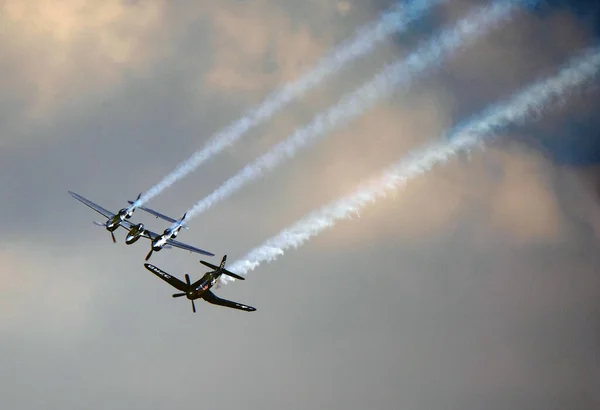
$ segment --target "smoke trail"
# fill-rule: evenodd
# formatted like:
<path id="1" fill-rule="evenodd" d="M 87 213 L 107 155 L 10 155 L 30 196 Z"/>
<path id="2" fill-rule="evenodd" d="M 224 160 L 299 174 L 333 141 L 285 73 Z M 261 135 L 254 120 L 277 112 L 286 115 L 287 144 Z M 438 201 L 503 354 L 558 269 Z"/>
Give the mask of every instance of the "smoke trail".
<path id="1" fill-rule="evenodd" d="M 197 168 L 211 157 L 234 143 L 246 132 L 251 128 L 270 118 L 287 104 L 341 69 L 352 61 L 369 52 L 379 43 L 395 32 L 403 32 L 411 22 L 417 20 L 432 7 L 447 0 L 415 0 L 407 4 L 398 4 L 380 18 L 377 22 L 369 24 L 358 29 L 354 37 L 338 46 L 332 53 L 320 60 L 315 68 L 295 81 L 270 94 L 259 106 L 249 111 L 242 118 L 211 138 L 206 144 L 203 149 L 197 152 L 190 158 L 179 165 L 159 183 L 151 188 L 136 201 L 136 205 L 142 205 L 159 194 L 180 179 Z"/>
<path id="2" fill-rule="evenodd" d="M 359 212 L 364 207 L 389 193 L 396 191 L 410 180 L 430 170 L 436 165 L 445 163 L 462 150 L 468 150 L 479 144 L 483 144 L 483 139 L 494 135 L 498 129 L 508 125 L 521 123 L 534 114 L 540 114 L 543 109 L 557 100 L 563 101 L 567 97 L 566 93 L 575 86 L 579 86 L 599 73 L 600 65 L 600 46 L 586 51 L 580 58 L 574 59 L 555 76 L 534 84 L 510 99 L 507 103 L 494 106 L 452 134 L 450 141 L 445 140 L 434 143 L 423 149 L 416 150 L 388 169 L 380 177 L 361 186 L 351 194 L 333 202 L 315 211 L 248 253 L 244 258 L 232 264 L 230 270 L 239 274 L 246 274 L 257 267 L 261 262 L 273 260 L 291 247 L 297 248 L 327 228 L 332 227 L 336 221 L 346 219 Z M 229 279 L 220 282 L 228 283 Z"/>
<path id="3" fill-rule="evenodd" d="M 420 47 L 406 59 L 399 60 L 389 65 L 371 80 L 352 93 L 344 96 L 338 104 L 329 109 L 326 113 L 317 115 L 308 126 L 298 129 L 285 140 L 244 168 L 237 174 L 228 180 L 208 196 L 201 200 L 187 212 L 188 220 L 203 212 L 219 201 L 226 198 L 250 181 L 258 178 L 265 171 L 273 168 L 288 158 L 293 157 L 298 149 L 316 140 L 339 125 L 346 122 L 359 115 L 379 100 L 392 92 L 394 88 L 404 83 L 409 83 L 415 76 L 423 74 L 427 70 L 440 64 L 445 56 L 456 50 L 467 40 L 475 38 L 499 23 L 509 18 L 516 7 L 516 1 L 502 1 L 490 6 L 482 7 L 471 13 L 452 28 L 443 31 L 426 44 Z"/>

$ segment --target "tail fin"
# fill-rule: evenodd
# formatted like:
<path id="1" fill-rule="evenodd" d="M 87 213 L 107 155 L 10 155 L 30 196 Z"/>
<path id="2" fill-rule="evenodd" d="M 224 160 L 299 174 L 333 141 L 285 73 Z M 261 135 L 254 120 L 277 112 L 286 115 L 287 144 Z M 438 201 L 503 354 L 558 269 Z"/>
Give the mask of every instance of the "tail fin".
<path id="1" fill-rule="evenodd" d="M 140 193 L 136 199 L 135 201 L 128 200 L 127 202 L 131 205 L 130 208 L 133 208 L 137 203 L 141 197 L 142 193 Z"/>
<path id="2" fill-rule="evenodd" d="M 180 220 L 181 226 L 181 227 L 185 229 L 189 229 L 189 227 L 183 223 L 186 218 L 187 214 L 187 213 L 186 211 Z"/>
<path id="3" fill-rule="evenodd" d="M 227 255 L 225 255 L 222 260 L 219 266 L 218 267 L 210 263 L 201 260 L 200 263 L 212 269 L 221 273 L 237 279 L 240 280 L 245 280 L 245 278 L 236 274 L 233 273 L 225 269 L 225 267 Z"/>

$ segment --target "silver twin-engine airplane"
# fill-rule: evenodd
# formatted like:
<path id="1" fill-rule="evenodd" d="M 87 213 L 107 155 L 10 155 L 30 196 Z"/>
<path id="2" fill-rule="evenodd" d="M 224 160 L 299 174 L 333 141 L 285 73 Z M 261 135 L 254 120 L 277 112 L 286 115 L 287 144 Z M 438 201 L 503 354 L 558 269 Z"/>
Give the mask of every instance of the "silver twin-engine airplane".
<path id="1" fill-rule="evenodd" d="M 149 260 L 154 251 L 159 251 L 163 248 L 169 245 L 210 256 L 214 256 L 214 254 L 174 240 L 174 239 L 182 228 L 189 229 L 183 224 L 187 214 L 184 214 L 180 220 L 177 220 L 161 234 L 158 234 L 148 230 L 144 230 L 143 235 L 151 240 L 151 248 L 145 259 L 146 261 Z M 132 235 L 131 230 L 129 235 Z"/>
<path id="2" fill-rule="evenodd" d="M 163 248 L 174 247 L 209 256 L 214 256 L 214 254 L 172 239 L 176 237 L 182 227 L 188 229 L 183 223 L 186 215 L 180 220 L 176 220 L 151 209 L 136 205 L 135 202 L 129 201 L 130 206 L 122 209 L 116 214 L 109 211 L 89 200 L 73 192 L 69 191 L 70 195 L 97 212 L 109 219 L 104 223 L 98 222 L 94 222 L 96 225 L 105 227 L 109 231 L 114 242 L 116 242 L 114 231 L 120 226 L 129 232 L 124 243 L 128 245 L 135 243 L 141 236 L 151 240 L 151 248 L 146 258 L 147 261 L 154 251 L 158 251 Z M 131 217 L 137 207 L 157 217 L 173 223 L 160 235 L 146 229 L 142 223 L 134 224 L 126 220 Z"/>

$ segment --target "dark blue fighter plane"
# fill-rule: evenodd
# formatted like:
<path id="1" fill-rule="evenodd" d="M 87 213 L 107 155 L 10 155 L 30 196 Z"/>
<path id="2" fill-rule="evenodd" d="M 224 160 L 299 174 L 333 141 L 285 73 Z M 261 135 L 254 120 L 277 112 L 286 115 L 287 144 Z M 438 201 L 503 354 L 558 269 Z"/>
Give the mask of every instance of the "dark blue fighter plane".
<path id="1" fill-rule="evenodd" d="M 177 293 L 172 295 L 174 298 L 186 296 L 192 303 L 193 312 L 196 312 L 194 300 L 198 299 L 202 299 L 209 303 L 250 312 L 257 310 L 253 307 L 249 306 L 217 297 L 210 289 L 218 280 L 221 275 L 224 274 L 240 280 L 244 280 L 244 278 L 225 269 L 227 255 L 225 255 L 222 260 L 219 267 L 204 261 L 199 261 L 204 265 L 214 270 L 207 272 L 197 281 L 191 284 L 189 275 L 185 274 L 186 283 L 172 276 L 153 265 L 147 263 L 143 265 L 150 271 L 183 293 Z"/>

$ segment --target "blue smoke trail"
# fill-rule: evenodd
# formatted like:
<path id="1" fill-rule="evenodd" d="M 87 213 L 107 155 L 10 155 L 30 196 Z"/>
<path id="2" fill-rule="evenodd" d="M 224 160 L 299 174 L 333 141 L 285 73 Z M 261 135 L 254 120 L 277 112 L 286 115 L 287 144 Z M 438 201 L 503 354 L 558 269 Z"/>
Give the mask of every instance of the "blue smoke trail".
<path id="1" fill-rule="evenodd" d="M 289 137 L 253 162 L 187 211 L 188 219 L 202 213 L 219 201 L 228 197 L 247 183 L 258 178 L 265 171 L 273 168 L 288 158 L 293 157 L 299 148 L 313 142 L 338 126 L 358 116 L 382 98 L 388 95 L 400 84 L 409 84 L 414 77 L 425 73 L 427 69 L 438 66 L 447 55 L 457 50 L 465 41 L 474 39 L 488 30 L 511 17 L 513 12 L 518 9 L 516 1 L 504 1 L 477 9 L 452 28 L 443 31 L 426 44 L 420 47 L 407 58 L 399 60 L 389 65 L 371 80 L 352 93 L 343 97 L 339 103 L 331 108 L 326 113 L 317 115 L 308 126 L 298 129 Z"/>
<path id="2" fill-rule="evenodd" d="M 273 260 L 290 248 L 297 248 L 324 230 L 334 226 L 336 221 L 347 219 L 368 205 L 405 185 L 409 180 L 427 172 L 437 165 L 446 163 L 461 151 L 470 149 L 479 144 L 483 145 L 485 138 L 491 138 L 500 130 L 508 125 L 519 124 L 533 116 L 540 115 L 544 108 L 558 101 L 563 102 L 567 97 L 567 92 L 598 75 L 600 67 L 600 46 L 586 51 L 581 57 L 572 60 L 555 76 L 536 83 L 519 93 L 504 104 L 493 106 L 455 132 L 451 138 L 433 143 L 423 149 L 416 150 L 388 169 L 380 177 L 361 186 L 351 194 L 333 202 L 315 211 L 248 253 L 244 258 L 230 265 L 230 270 L 239 274 L 246 274 L 264 262 Z M 227 284 L 228 280 L 221 280 L 221 284 Z"/>
<path id="3" fill-rule="evenodd" d="M 358 30 L 353 38 L 341 44 L 329 55 L 320 60 L 315 68 L 295 81 L 270 94 L 259 106 L 253 109 L 236 122 L 214 136 L 208 141 L 203 149 L 197 152 L 190 158 L 179 165 L 159 183 L 151 188 L 136 201 L 136 206 L 141 206 L 183 177 L 194 170 L 213 156 L 234 143 L 251 128 L 269 119 L 287 104 L 341 69 L 352 61 L 369 52 L 378 44 L 394 33 L 403 32 L 411 22 L 417 20 L 432 7 L 447 0 L 415 0 L 407 4 L 398 4 L 380 18 L 377 22 L 368 24 Z"/>

